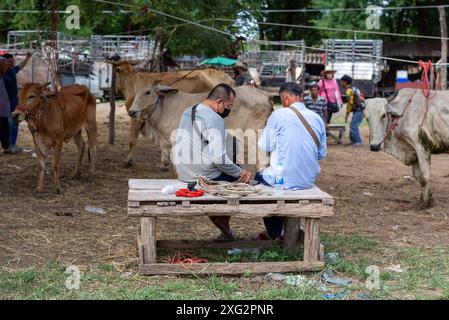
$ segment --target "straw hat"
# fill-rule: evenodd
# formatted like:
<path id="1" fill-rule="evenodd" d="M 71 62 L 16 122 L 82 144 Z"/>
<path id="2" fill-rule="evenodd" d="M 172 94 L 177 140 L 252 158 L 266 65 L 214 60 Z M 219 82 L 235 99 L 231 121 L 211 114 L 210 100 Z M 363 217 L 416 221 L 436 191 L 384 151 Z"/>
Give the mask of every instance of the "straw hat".
<path id="1" fill-rule="evenodd" d="M 338 71 L 334 70 L 331 66 L 327 66 L 326 65 L 325 70 L 322 71 L 322 75 L 324 75 L 330 73 L 334 74 Z"/>

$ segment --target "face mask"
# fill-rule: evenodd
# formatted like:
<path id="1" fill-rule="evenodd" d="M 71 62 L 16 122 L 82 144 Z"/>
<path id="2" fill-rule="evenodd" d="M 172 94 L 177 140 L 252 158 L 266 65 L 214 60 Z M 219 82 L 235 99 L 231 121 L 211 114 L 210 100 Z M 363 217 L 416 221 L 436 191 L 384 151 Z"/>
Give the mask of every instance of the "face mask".
<path id="1" fill-rule="evenodd" d="M 225 108 L 224 112 L 223 113 L 219 113 L 220 116 L 224 119 L 228 117 L 230 115 L 231 111 L 230 109 Z"/>

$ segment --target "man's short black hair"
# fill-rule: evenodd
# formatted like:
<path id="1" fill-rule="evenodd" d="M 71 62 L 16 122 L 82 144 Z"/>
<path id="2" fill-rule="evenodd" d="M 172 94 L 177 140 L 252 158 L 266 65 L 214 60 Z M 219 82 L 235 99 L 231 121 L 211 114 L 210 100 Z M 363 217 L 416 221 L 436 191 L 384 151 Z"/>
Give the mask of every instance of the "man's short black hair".
<path id="1" fill-rule="evenodd" d="M 230 86 L 227 84 L 221 83 L 211 90 L 207 98 L 207 99 L 212 100 L 219 100 L 228 101 L 232 98 L 230 97 L 236 97 L 236 93 L 234 89 Z"/>
<path id="2" fill-rule="evenodd" d="M 289 82 L 282 85 L 279 92 L 280 95 L 285 92 L 296 96 L 301 96 L 302 94 L 302 89 L 300 85 L 294 82 Z"/>
<path id="3" fill-rule="evenodd" d="M 353 83 L 353 79 L 348 75 L 344 75 L 341 79 L 341 81 L 344 81 L 351 85 Z"/>
<path id="4" fill-rule="evenodd" d="M 2 57 L 6 59 L 10 59 L 15 57 L 11 54 L 7 53 L 5 54 L 3 54 Z"/>

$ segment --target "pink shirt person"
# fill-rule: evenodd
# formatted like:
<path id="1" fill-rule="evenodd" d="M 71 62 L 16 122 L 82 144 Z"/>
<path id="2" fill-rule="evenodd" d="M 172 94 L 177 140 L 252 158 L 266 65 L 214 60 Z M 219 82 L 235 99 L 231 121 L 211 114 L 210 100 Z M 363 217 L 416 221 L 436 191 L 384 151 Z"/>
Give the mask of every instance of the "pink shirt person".
<path id="1" fill-rule="evenodd" d="M 339 107 L 343 106 L 343 103 L 340 89 L 338 83 L 336 79 L 332 78 L 333 79 L 324 79 L 320 80 L 319 85 L 319 95 L 327 100 L 328 103 L 334 103 L 332 104 L 338 103 Z M 337 102 L 337 98 L 338 96 L 338 100 Z M 325 84 L 325 89 L 324 87 Z M 327 95 L 326 93 L 327 90 Z"/>

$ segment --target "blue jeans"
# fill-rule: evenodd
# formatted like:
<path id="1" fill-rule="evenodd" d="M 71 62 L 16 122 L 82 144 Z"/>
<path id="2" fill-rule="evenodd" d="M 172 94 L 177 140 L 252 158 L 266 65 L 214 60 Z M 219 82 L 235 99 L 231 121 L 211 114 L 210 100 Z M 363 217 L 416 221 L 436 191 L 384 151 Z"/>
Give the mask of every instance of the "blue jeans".
<path id="1" fill-rule="evenodd" d="M 221 175 L 214 179 L 211 180 L 219 182 L 217 181 L 232 182 L 230 183 L 236 182 L 240 179 L 231 176 L 224 173 L 221 174 Z"/>
<path id="2" fill-rule="evenodd" d="M 270 237 L 274 239 L 281 238 L 284 227 L 284 223 L 285 219 L 281 217 L 272 217 L 270 218 L 264 218 L 264 223 L 267 231 Z M 263 179 L 263 177 L 261 173 L 257 173 L 255 177 L 255 180 L 267 186 L 271 186 Z"/>
<path id="3" fill-rule="evenodd" d="M 9 119 L 9 143 L 10 147 L 12 147 L 16 146 L 17 139 L 18 137 L 19 127 L 19 123 L 17 118 L 15 119 L 14 120 L 11 116 Z"/>
<path id="4" fill-rule="evenodd" d="M 363 142 L 360 134 L 360 130 L 359 128 L 364 119 L 364 116 L 363 111 L 355 111 L 357 112 L 353 112 L 352 121 L 351 119 L 350 128 L 350 139 L 352 143 L 357 144 L 362 144 Z"/>

